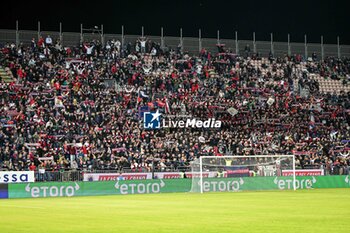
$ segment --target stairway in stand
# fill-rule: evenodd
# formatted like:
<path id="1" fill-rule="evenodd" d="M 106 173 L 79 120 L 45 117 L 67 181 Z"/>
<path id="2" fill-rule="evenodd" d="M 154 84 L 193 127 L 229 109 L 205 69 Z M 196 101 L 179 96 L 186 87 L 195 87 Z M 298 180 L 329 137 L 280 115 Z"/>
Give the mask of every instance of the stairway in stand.
<path id="1" fill-rule="evenodd" d="M 14 81 L 12 74 L 10 71 L 6 71 L 4 67 L 0 66 L 0 76 L 5 83 L 9 83 L 13 81 Z"/>

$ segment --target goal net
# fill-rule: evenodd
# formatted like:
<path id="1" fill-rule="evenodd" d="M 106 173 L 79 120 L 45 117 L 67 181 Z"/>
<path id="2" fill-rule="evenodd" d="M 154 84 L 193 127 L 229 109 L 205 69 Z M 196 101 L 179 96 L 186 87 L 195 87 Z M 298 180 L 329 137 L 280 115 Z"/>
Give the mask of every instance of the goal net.
<path id="1" fill-rule="evenodd" d="M 285 189 L 296 189 L 295 164 L 294 155 L 255 155 L 253 156 L 202 156 L 195 160 L 191 163 L 192 173 L 192 192 L 204 192 L 229 191 L 254 190 Z"/>

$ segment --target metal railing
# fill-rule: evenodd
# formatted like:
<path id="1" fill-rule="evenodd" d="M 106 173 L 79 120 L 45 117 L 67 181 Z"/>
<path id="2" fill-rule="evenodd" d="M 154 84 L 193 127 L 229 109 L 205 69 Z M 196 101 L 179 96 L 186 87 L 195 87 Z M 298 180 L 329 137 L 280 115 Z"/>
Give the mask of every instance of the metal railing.
<path id="1" fill-rule="evenodd" d="M 38 172 L 40 171 L 35 172 L 35 182 L 69 182 L 84 181 L 84 174 L 101 173 L 133 173 L 150 173 L 153 171 L 141 170 L 136 170 L 124 168 L 123 169 L 113 170 L 80 170 L 58 171 L 52 171 Z M 324 169 L 324 175 L 350 175 L 350 167 L 346 166 L 347 167 L 341 166 L 336 166 L 329 168 L 325 168 L 324 166 L 316 165 L 306 165 L 302 167 L 296 165 L 296 169 Z M 165 172 L 169 173 L 174 172 L 190 172 L 192 167 L 180 167 L 176 169 L 154 169 L 153 173 L 161 172 Z"/>
<path id="2" fill-rule="evenodd" d="M 275 41 L 272 32 L 270 35 L 270 41 L 261 41 L 257 40 L 254 31 L 252 34 L 252 40 L 239 40 L 237 30 L 232 34 L 234 38 L 220 38 L 220 30 L 217 31 L 217 38 L 202 38 L 202 31 L 198 30 L 198 37 L 183 37 L 182 28 L 179 32 L 179 36 L 166 36 L 162 27 L 159 36 L 150 36 L 145 34 L 143 26 L 140 35 L 131 35 L 125 34 L 125 29 L 123 25 L 121 29 L 121 34 L 105 34 L 103 30 L 103 24 L 100 28 L 94 29 L 85 29 L 81 23 L 81 28 L 80 32 L 63 32 L 61 22 L 59 26 L 59 31 L 42 31 L 38 21 L 38 30 L 20 30 L 19 25 L 17 20 L 16 28 L 12 30 L 4 29 L 0 29 L 0 44 L 11 42 L 17 45 L 23 44 L 28 45 L 31 41 L 33 37 L 37 41 L 41 36 L 45 38 L 48 34 L 54 39 L 60 39 L 63 46 L 77 46 L 83 41 L 100 40 L 102 44 L 109 40 L 115 39 L 121 41 L 123 47 L 130 42 L 134 44 L 137 39 L 144 36 L 153 41 L 159 43 L 162 48 L 176 48 L 180 46 L 181 51 L 186 51 L 192 54 L 198 53 L 203 47 L 211 52 L 217 52 L 217 44 L 225 44 L 225 48 L 236 54 L 245 54 L 249 49 L 249 53 L 257 53 L 263 56 L 267 56 L 271 54 L 274 56 L 281 56 L 286 55 L 299 54 L 305 57 L 311 56 L 314 53 L 323 60 L 326 56 L 343 57 L 350 57 L 350 46 L 340 44 L 340 38 L 337 36 L 337 44 L 325 44 L 322 36 L 320 36 L 320 43 L 309 43 L 307 39 L 307 35 L 304 35 L 304 42 L 300 43 L 292 42 L 290 34 L 286 34 L 286 42 L 281 42 Z"/>
<path id="3" fill-rule="evenodd" d="M 146 173 L 169 172 L 186 172 L 191 171 L 191 166 L 179 166 L 181 167 L 174 168 L 168 167 L 170 168 L 156 168 L 153 170 L 149 170 L 144 168 L 142 169 L 131 169 L 130 167 L 126 167 L 118 169 L 110 170 L 112 169 L 106 170 L 97 170 L 93 169 L 93 170 L 89 169 L 85 170 L 75 170 L 53 171 L 35 171 L 35 182 L 60 182 L 79 181 L 83 181 L 84 174 L 95 173 Z"/>
<path id="4" fill-rule="evenodd" d="M 41 171 L 35 172 L 35 181 L 38 182 L 60 182 L 79 181 L 83 181 L 83 171 L 75 171 L 71 170 L 73 171 L 51 171 L 39 172 Z"/>

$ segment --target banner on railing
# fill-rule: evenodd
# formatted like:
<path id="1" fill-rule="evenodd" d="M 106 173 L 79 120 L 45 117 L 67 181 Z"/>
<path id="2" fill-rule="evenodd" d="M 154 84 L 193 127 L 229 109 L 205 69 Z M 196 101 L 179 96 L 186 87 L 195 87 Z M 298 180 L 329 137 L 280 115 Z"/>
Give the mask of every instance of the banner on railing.
<path id="1" fill-rule="evenodd" d="M 324 175 L 324 170 L 322 169 L 297 169 L 299 170 L 295 170 L 296 177 L 297 176 L 319 176 Z M 293 170 L 282 170 L 282 176 L 293 176 Z"/>
<path id="2" fill-rule="evenodd" d="M 152 173 L 84 173 L 83 178 L 84 181 L 108 181 L 127 180 L 141 180 L 152 179 Z"/>
<path id="3" fill-rule="evenodd" d="M 20 183 L 35 182 L 34 175 L 34 171 L 0 171 L 0 183 Z"/>
<path id="4" fill-rule="evenodd" d="M 191 192 L 193 184 L 192 179 L 154 179 L 152 180 L 123 180 L 100 182 L 41 182 L 22 184 L 4 184 L 0 185 L 0 197 L 5 198 L 27 198 L 50 197 L 94 196 L 101 195 L 114 195 L 159 193 L 182 192 Z M 226 191 L 231 192 L 246 190 L 289 190 L 293 189 L 293 177 L 285 176 L 280 177 L 243 177 L 221 178 L 207 178 L 203 179 L 203 190 L 206 192 Z M 350 188 L 350 180 L 349 176 L 301 176 L 296 178 L 296 189 L 326 188 Z"/>
<path id="5" fill-rule="evenodd" d="M 84 173 L 83 178 L 84 181 L 107 181 L 128 180 L 141 180 L 152 179 L 152 175 L 151 171 L 146 173 Z M 159 179 L 169 179 L 188 178 L 192 178 L 192 176 L 199 176 L 199 173 L 185 172 L 186 173 L 180 172 L 155 172 L 154 174 L 154 178 Z M 212 178 L 217 176 L 217 172 L 203 172 L 203 177 L 208 178 L 206 177 Z"/>

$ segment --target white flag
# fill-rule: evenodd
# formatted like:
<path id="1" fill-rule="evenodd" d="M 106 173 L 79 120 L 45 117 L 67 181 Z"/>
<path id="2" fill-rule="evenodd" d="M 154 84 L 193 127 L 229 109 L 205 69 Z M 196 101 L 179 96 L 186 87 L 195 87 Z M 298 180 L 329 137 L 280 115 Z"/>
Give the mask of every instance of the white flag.
<path id="1" fill-rule="evenodd" d="M 227 112 L 233 116 L 235 116 L 238 112 L 238 110 L 232 107 L 228 109 L 227 108 Z"/>
<path id="2" fill-rule="evenodd" d="M 146 95 L 144 91 L 140 91 L 141 96 L 145 98 L 149 98 L 149 95 Z"/>
<path id="3" fill-rule="evenodd" d="M 272 97 L 270 97 L 267 102 L 267 103 L 270 107 L 275 101 Z"/>

